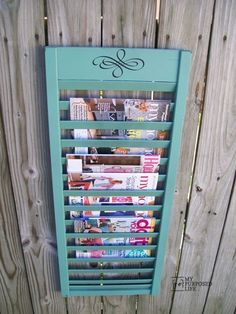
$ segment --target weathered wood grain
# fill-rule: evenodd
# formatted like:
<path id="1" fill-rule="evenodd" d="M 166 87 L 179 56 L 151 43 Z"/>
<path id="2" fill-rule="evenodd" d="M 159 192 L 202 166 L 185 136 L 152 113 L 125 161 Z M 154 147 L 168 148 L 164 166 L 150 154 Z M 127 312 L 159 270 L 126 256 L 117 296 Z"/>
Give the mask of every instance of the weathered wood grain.
<path id="1" fill-rule="evenodd" d="M 0 194 L 0 218 L 1 238 L 0 267 L 1 271 L 0 282 L 0 309 L 4 313 L 66 313 L 65 304 L 59 293 L 54 227 L 54 217 L 50 179 L 46 103 L 45 99 L 43 60 L 44 31 L 43 24 L 43 1 L 0 0 L 0 100 L 5 134 L 0 127 L 0 146 L 4 145 L 1 138 L 6 137 L 12 187 L 9 178 L 5 152 L 1 148 L 0 155 L 0 181 L 2 182 Z M 201 313 L 205 302 L 205 313 L 233 313 L 235 306 L 235 250 L 233 241 L 235 237 L 235 188 L 223 230 L 235 168 L 235 130 L 233 126 L 235 119 L 235 64 L 234 60 L 235 42 L 235 4 L 233 0 L 226 1 L 216 0 L 216 9 L 208 76 L 206 103 L 193 187 L 201 187 L 192 191 L 181 265 L 179 275 L 193 276 L 195 280 L 207 280 L 212 276 L 212 285 L 207 299 L 207 290 L 203 287 L 196 293 L 176 293 L 172 313 Z M 138 313 L 169 313 L 171 302 L 171 278 L 175 273 L 183 225 L 198 119 L 199 109 L 202 105 L 202 97 L 201 88 L 204 84 L 207 53 L 214 1 L 184 1 L 162 0 L 159 33 L 159 47 L 187 48 L 193 51 L 193 64 L 182 148 L 182 155 L 175 197 L 165 269 L 160 297 L 139 297 Z M 155 40 L 154 18 L 155 12 L 155 1 L 124 1 L 103 0 L 103 46 L 153 47 Z M 100 23 L 101 1 L 48 0 L 48 36 L 50 45 L 92 45 L 99 46 L 101 42 L 101 27 Z M 103 297 L 103 313 L 136 313 L 136 297 Z M 68 313 L 101 313 L 101 298 L 81 298 L 68 298 Z M 25 262 L 24 264 L 19 241 L 15 214 L 15 205 L 18 220 Z M 32 309 L 26 280 L 25 267 L 27 271 L 33 309 Z M 15 204 L 12 197 L 14 193 Z"/>
<path id="2" fill-rule="evenodd" d="M 113 297 L 104 297 L 103 300 L 103 313 L 106 314 L 106 313 L 109 314 L 135 314 L 136 312 L 136 305 L 137 297 L 135 296 L 130 297 L 122 296 L 117 296 Z"/>
<path id="3" fill-rule="evenodd" d="M 47 0 L 48 42 L 49 45 L 79 46 L 100 46 L 101 42 L 101 0 Z M 67 301 L 67 309 L 69 314 L 77 313 L 84 314 L 95 314 L 101 312 L 101 297 L 70 297 Z M 65 91 L 62 97 L 66 99 L 75 95 L 77 95 L 75 92 Z M 80 93 L 80 97 L 89 94 L 86 90 L 82 96 Z"/>
<path id="4" fill-rule="evenodd" d="M 202 124 L 192 191 L 181 260 L 179 276 L 192 276 L 194 281 L 210 281 L 222 232 L 229 232 L 224 227 L 225 219 L 236 169 L 236 130 L 235 126 L 236 112 L 235 102 L 236 92 L 235 86 L 236 78 L 236 65 L 235 60 L 236 38 L 235 33 L 236 21 L 234 17 L 236 12 L 236 1 L 229 1 L 217 0 L 215 10 L 210 51 L 209 60 L 209 68 L 207 76 L 206 93 Z M 172 313 L 201 313 L 207 296 L 207 287 L 199 287 L 196 292 L 176 293 L 174 299 Z M 220 283 L 213 282 L 212 289 L 216 289 Z M 223 259 L 227 260 L 231 256 L 224 256 Z M 230 304 L 226 304 L 229 309 Z"/>
<path id="5" fill-rule="evenodd" d="M 153 48 L 155 46 L 156 26 L 156 1 L 150 0 L 147 1 L 143 0 L 131 0 L 127 1 L 123 0 L 115 1 L 117 0 L 103 0 L 103 31 L 102 36 L 103 40 L 102 45 L 107 46 L 139 47 L 149 47 Z"/>
<path id="6" fill-rule="evenodd" d="M 210 289 L 209 293 L 207 297 L 207 302 L 203 313 L 235 313 L 236 305 L 236 284 L 235 286 L 236 278 L 236 247 L 235 243 L 236 235 L 236 210 L 235 212 L 236 204 L 236 185 L 234 182 L 234 187 L 232 193 L 232 197 L 227 215 L 226 223 L 224 227 L 222 239 L 220 243 L 220 247 L 217 256 L 216 263 L 211 281 L 212 281 L 212 285 Z"/>
<path id="7" fill-rule="evenodd" d="M 1 115 L 0 113 L 0 187 L 1 185 L 0 194 L 0 271 L 0 313 L 32 313 L 32 308 L 27 277 L 22 250 L 15 206 L 11 183 L 5 143 Z"/>
<path id="8" fill-rule="evenodd" d="M 73 313 L 88 314 L 101 313 L 101 298 L 99 297 L 74 297 L 68 299 L 68 313 Z"/>
<path id="9" fill-rule="evenodd" d="M 155 47 L 156 27 L 156 0 L 147 0 L 149 1 L 139 0 L 132 0 L 128 1 L 122 0 L 117 1 L 113 0 L 103 0 L 103 10 L 102 45 L 105 46 L 142 47 Z M 126 313 L 129 314 L 135 313 L 137 298 L 136 296 L 125 296 L 121 297 L 103 297 L 103 310 L 104 314 Z M 106 91 L 103 97 L 150 97 L 150 93 L 138 92 L 119 92 Z M 140 14 L 142 11 L 142 18 L 140 18 Z"/>
<path id="10" fill-rule="evenodd" d="M 13 191 L 15 201 L 20 232 L 34 313 L 65 313 L 65 303 L 58 291 L 57 269 L 53 212 L 51 187 L 50 182 L 49 153 L 46 106 L 43 47 L 44 43 L 44 14 L 43 1 L 39 0 L 33 1 L 7 1 L 1 0 L 0 5 L 1 22 L 0 27 L 1 46 L 0 65 L 1 84 L 0 89 L 1 105 Z"/>
<path id="11" fill-rule="evenodd" d="M 47 0 L 48 29 L 48 40 L 50 45 L 58 45 L 81 46 L 100 46 L 101 42 L 101 0 Z"/>
<path id="12" fill-rule="evenodd" d="M 185 0 L 181 1 L 167 0 L 161 0 L 158 39 L 158 48 L 172 48 L 187 49 L 191 51 L 193 55 L 188 97 L 183 133 L 181 151 L 181 157 L 179 165 L 174 202 L 171 219 L 169 236 L 166 254 L 165 266 L 161 286 L 161 291 L 159 297 L 140 297 L 138 309 L 138 313 L 142 314 L 146 312 L 153 313 L 169 313 L 172 295 L 172 278 L 175 274 L 178 263 L 179 251 L 183 229 L 184 220 L 187 203 L 188 193 L 192 168 L 199 118 L 199 114 L 202 104 L 202 89 L 204 85 L 208 48 L 214 1 L 207 1 Z"/>

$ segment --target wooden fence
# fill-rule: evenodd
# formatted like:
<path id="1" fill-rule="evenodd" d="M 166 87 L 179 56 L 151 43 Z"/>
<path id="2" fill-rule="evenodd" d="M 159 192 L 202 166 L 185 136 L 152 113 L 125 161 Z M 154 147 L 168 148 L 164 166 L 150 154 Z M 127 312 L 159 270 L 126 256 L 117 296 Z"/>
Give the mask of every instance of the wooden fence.
<path id="1" fill-rule="evenodd" d="M 66 313 L 143 314 L 170 313 L 174 314 L 197 313 L 234 313 L 236 305 L 236 251 L 235 247 L 236 231 L 236 187 L 235 180 L 236 158 L 236 105 L 236 65 L 235 61 L 236 41 L 236 0 L 161 0 L 158 25 L 156 19 L 157 0 L 0 0 L 0 185 L 0 313 Z M 45 86 L 44 49 L 45 44 L 51 45 L 185 48 L 192 51 L 193 59 L 182 146 L 182 155 L 178 173 L 163 279 L 159 296 L 82 297 L 62 298 L 59 291 L 59 284 L 50 167 Z M 211 286 L 198 286 L 195 291 L 173 291 L 172 278 L 176 276 L 192 277 L 194 282 L 211 281 Z"/>

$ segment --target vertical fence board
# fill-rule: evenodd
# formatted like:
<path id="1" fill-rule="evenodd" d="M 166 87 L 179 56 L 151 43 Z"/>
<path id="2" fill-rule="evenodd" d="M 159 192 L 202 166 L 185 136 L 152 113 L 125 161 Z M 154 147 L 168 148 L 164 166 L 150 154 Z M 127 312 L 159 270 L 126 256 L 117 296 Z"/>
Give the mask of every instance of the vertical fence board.
<path id="1" fill-rule="evenodd" d="M 101 0 L 56 0 L 47 0 L 48 29 L 48 37 L 49 45 L 57 45 L 80 46 L 100 46 L 101 40 Z"/>
<path id="2" fill-rule="evenodd" d="M 149 47 L 153 48 L 155 46 L 156 26 L 156 1 L 150 0 L 147 1 L 143 0 L 132 0 L 128 1 L 122 0 L 117 1 L 115 0 L 103 0 L 103 42 L 103 46 L 112 46 L 135 47 Z"/>
<path id="3" fill-rule="evenodd" d="M 210 289 L 205 309 L 204 308 L 204 313 L 235 313 L 236 305 L 236 298 L 235 300 L 236 292 L 236 253 L 235 249 L 236 229 L 236 185 L 234 182 L 234 187 L 227 217 L 226 223 L 224 227 L 222 241 L 221 239 L 220 248 L 217 257 L 216 263 L 212 279 L 212 286 Z"/>
<path id="4" fill-rule="evenodd" d="M 205 102 L 203 114 L 203 119 L 198 150 L 188 217 L 180 267 L 179 276 L 192 276 L 194 281 L 209 281 L 212 273 L 226 215 L 236 168 L 236 136 L 235 121 L 236 117 L 235 102 L 236 92 L 235 88 L 236 74 L 235 53 L 236 45 L 235 26 L 236 3 L 232 0 L 227 1 L 217 0 L 215 10 L 210 53 L 209 68 L 207 77 Z M 199 287 L 196 292 L 175 293 L 172 313 L 201 313 L 207 294 L 207 287 Z M 212 283 L 213 288 L 220 283 Z"/>
<path id="5" fill-rule="evenodd" d="M 202 90 L 206 68 L 208 48 L 214 0 L 207 1 L 185 0 L 180 1 L 168 0 L 162 0 L 160 8 L 160 18 L 158 40 L 158 44 L 159 48 L 172 48 L 187 49 L 192 51 L 192 69 L 190 79 L 189 89 L 183 133 L 181 151 L 181 157 L 179 165 L 174 202 L 170 226 L 170 230 L 166 254 L 165 268 L 162 280 L 160 295 L 156 297 L 151 297 L 145 296 L 140 298 L 138 313 L 142 314 L 146 312 L 153 313 L 169 313 L 172 296 L 172 278 L 175 274 L 178 261 L 186 207 L 195 146 L 202 96 Z"/>
<path id="6" fill-rule="evenodd" d="M 47 10 L 48 32 L 48 37 L 49 45 L 72 46 L 101 46 L 101 0 L 47 0 Z M 75 313 L 86 314 L 95 314 L 101 312 L 101 297 L 70 297 L 67 302 L 68 306 L 68 313 L 71 314 Z M 66 97 L 68 98 L 73 93 L 67 92 Z"/>
<path id="7" fill-rule="evenodd" d="M 114 297 L 104 297 L 103 300 L 103 313 L 106 314 L 135 314 L 136 312 L 136 297 L 134 296 L 129 296 L 131 297 L 125 296 L 118 296 Z"/>
<path id="8" fill-rule="evenodd" d="M 0 313 L 32 313 L 32 307 L 27 279 L 27 277 L 21 245 L 14 200 L 13 196 L 6 150 L 2 125 L 1 114 L 0 117 L 0 187 L 1 185 L 0 194 L 0 259 Z M 3 42 L 1 37 L 0 42 L 0 48 Z"/>
<path id="9" fill-rule="evenodd" d="M 12 184 L 25 260 L 34 313 L 65 313 L 65 304 L 57 290 L 58 286 L 57 275 L 54 227 L 52 212 L 52 198 L 50 183 L 49 159 L 46 109 L 44 83 L 44 69 L 43 58 L 44 32 L 43 1 L 4 1 L 0 3 L 1 24 L 0 28 L 2 47 L 0 57 L 1 86 L 0 90 L 3 118 Z"/>
<path id="10" fill-rule="evenodd" d="M 103 46 L 142 47 L 150 47 L 154 48 L 155 44 L 156 30 L 156 0 L 151 0 L 147 1 L 141 0 L 132 0 L 128 1 L 122 0 L 118 1 L 114 0 L 103 0 L 103 13 L 102 44 Z M 103 297 L 103 306 L 104 314 L 117 314 L 115 313 L 134 314 L 136 311 L 136 296 L 129 296 L 125 297 Z M 125 97 L 142 97 L 140 93 L 126 93 L 122 92 L 121 95 Z M 108 92 L 105 96 L 110 97 L 115 94 Z M 115 93 L 116 97 L 120 94 Z"/>

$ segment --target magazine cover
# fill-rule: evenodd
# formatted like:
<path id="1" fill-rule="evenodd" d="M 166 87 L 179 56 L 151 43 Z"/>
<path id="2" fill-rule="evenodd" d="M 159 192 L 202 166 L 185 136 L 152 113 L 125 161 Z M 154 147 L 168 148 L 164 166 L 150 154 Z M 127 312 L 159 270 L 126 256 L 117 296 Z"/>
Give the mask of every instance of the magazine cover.
<path id="1" fill-rule="evenodd" d="M 106 174 L 102 173 L 74 173 L 73 177 L 75 181 L 69 181 L 68 184 L 69 189 L 74 190 L 90 190 L 88 189 L 97 190 L 95 189 L 102 190 L 110 190 L 115 189 L 122 190 L 151 190 L 156 189 L 158 178 L 158 173 L 107 173 Z"/>
<path id="2" fill-rule="evenodd" d="M 143 257 L 147 257 L 151 256 L 151 250 L 140 249 L 124 250 L 114 250 L 110 249 L 112 250 L 94 250 L 90 251 L 86 250 L 80 251 L 77 250 L 76 253 L 76 257 L 79 258 L 93 258 L 112 257 L 116 257 L 133 258 L 138 257 L 136 258 Z"/>
<path id="3" fill-rule="evenodd" d="M 168 121 L 170 113 L 170 100 L 159 100 L 137 99 L 122 99 L 100 98 L 70 98 L 70 120 L 86 120 L 109 121 L 126 121 L 124 120 L 133 121 Z"/>
<path id="4" fill-rule="evenodd" d="M 102 233 L 109 232 L 107 233 L 116 232 L 153 232 L 155 227 L 156 222 L 156 218 L 132 217 L 111 217 L 107 217 L 93 218 L 80 218 L 74 220 L 74 231 L 81 233 Z"/>
<path id="5" fill-rule="evenodd" d="M 111 99 L 104 99 L 96 98 L 92 99 L 76 98 L 70 98 L 70 120 L 87 120 L 110 121 L 125 121 L 124 109 L 124 105 L 121 103 L 113 103 Z M 81 129 L 74 129 L 74 138 L 86 139 L 91 138 L 99 138 L 103 135 L 119 136 L 124 136 L 124 130 L 108 130 L 84 129 L 81 133 Z"/>
<path id="6" fill-rule="evenodd" d="M 135 205 L 155 205 L 155 197 L 139 196 L 134 197 L 128 196 L 123 197 L 123 196 L 112 197 L 84 196 L 69 196 L 69 205 L 85 205 L 85 211 L 70 211 L 70 218 L 72 219 L 80 217 L 84 217 L 115 216 L 122 216 L 145 217 L 153 217 L 153 210 L 147 211 L 131 211 L 133 210 L 125 211 L 119 211 L 119 205 L 128 205 L 126 206 Z M 86 205 L 101 205 L 100 210 L 96 211 L 86 210 Z M 108 205 L 114 207 L 115 211 L 106 211 L 102 210 L 102 205 Z"/>
<path id="7" fill-rule="evenodd" d="M 166 131 L 150 130 L 132 129 L 134 130 L 129 129 L 123 130 L 103 129 L 105 130 L 99 129 L 74 129 L 72 134 L 75 139 L 115 139 L 113 140 L 122 139 L 128 139 L 126 140 L 135 139 L 155 140 L 157 139 L 161 140 L 162 139 L 168 139 L 168 132 Z"/>
<path id="8" fill-rule="evenodd" d="M 126 205 L 154 205 L 155 203 L 155 197 L 153 196 L 87 196 L 69 196 L 69 205 L 109 205 L 113 206 Z"/>
<path id="9" fill-rule="evenodd" d="M 74 153 L 77 154 L 81 155 L 94 154 L 110 154 L 119 156 L 128 155 L 159 155 L 162 157 L 164 157 L 166 153 L 166 149 L 162 148 L 144 148 L 138 147 L 140 148 L 131 147 L 127 148 L 127 147 L 81 147 L 75 147 L 74 149 Z"/>
<path id="10" fill-rule="evenodd" d="M 143 238 L 129 238 L 125 237 L 121 238 L 104 238 L 106 237 L 98 238 L 86 238 L 86 234 L 85 233 L 85 238 L 75 238 L 75 245 L 141 245 L 150 244 L 152 243 L 152 239 L 151 237 Z"/>
<path id="11" fill-rule="evenodd" d="M 83 233 L 102 233 L 131 232 L 135 233 L 142 232 L 152 232 L 155 230 L 156 218 L 132 217 L 106 217 L 104 218 L 90 218 L 76 219 L 74 222 L 74 232 Z M 80 238 L 74 240 L 76 244 L 102 245 L 106 245 L 133 244 L 140 244 L 140 245 L 149 243 L 150 244 L 153 238 L 102 238 L 86 238 L 85 234 L 85 238 Z"/>
<path id="12" fill-rule="evenodd" d="M 74 181 L 74 174 L 79 173 L 142 173 L 149 173 L 158 172 L 159 168 L 160 160 L 160 155 L 138 155 L 126 156 L 124 159 L 123 156 L 111 155 L 88 155 L 70 154 L 66 154 L 67 164 L 67 172 L 70 178 L 70 180 Z"/>
<path id="13" fill-rule="evenodd" d="M 89 98 L 70 98 L 70 120 L 86 120 L 109 121 L 155 121 L 168 121 L 170 112 L 170 100 L 155 100 L 131 99 Z M 157 139 L 168 139 L 168 131 L 144 130 L 121 130 L 111 129 L 107 130 L 85 129 L 75 129 L 73 132 L 73 137 L 77 139 L 99 138 L 102 139 L 146 139 L 150 140 Z M 75 147 L 75 153 L 88 153 L 86 148 L 79 148 Z"/>
<path id="14" fill-rule="evenodd" d="M 169 120 L 170 108 L 170 101 L 168 100 L 154 100 L 134 99 L 126 99 L 122 102 L 124 103 L 125 112 L 125 116 L 127 121 L 167 121 Z"/>
<path id="15" fill-rule="evenodd" d="M 91 217 L 108 217 L 106 216 L 113 217 L 153 217 L 153 211 L 133 211 L 135 210 L 120 211 L 118 206 L 117 205 L 117 210 L 113 211 L 108 210 L 106 211 L 101 210 L 99 211 L 83 210 L 85 211 L 70 211 L 70 219 L 82 218 Z"/>

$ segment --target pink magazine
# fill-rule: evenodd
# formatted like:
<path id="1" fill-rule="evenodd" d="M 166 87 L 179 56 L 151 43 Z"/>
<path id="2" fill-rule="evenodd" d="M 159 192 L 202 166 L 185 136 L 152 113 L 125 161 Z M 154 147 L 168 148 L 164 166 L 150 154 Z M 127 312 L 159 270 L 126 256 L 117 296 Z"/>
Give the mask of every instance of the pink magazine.
<path id="1" fill-rule="evenodd" d="M 98 245 L 121 244 L 144 244 L 151 243 L 152 238 L 137 238 L 130 238 L 132 237 L 126 238 L 122 237 L 116 238 L 115 233 L 123 233 L 127 232 L 136 233 L 154 232 L 156 224 L 156 218 L 134 217 L 108 217 L 92 218 L 81 218 L 75 219 L 74 224 L 74 232 L 85 233 L 85 238 L 80 238 L 76 239 L 76 244 L 94 244 Z M 114 233 L 114 237 L 110 238 L 103 237 L 99 238 L 86 238 L 86 233 Z"/>

